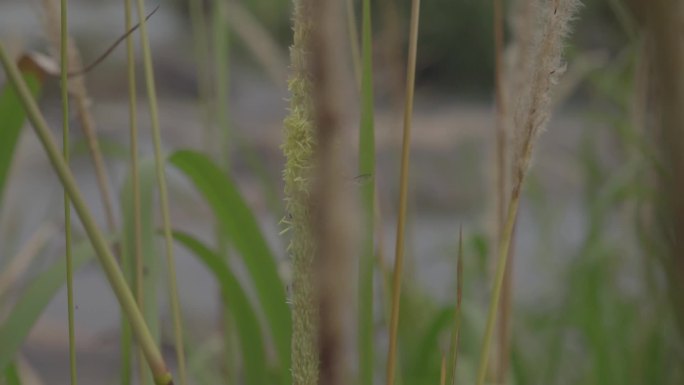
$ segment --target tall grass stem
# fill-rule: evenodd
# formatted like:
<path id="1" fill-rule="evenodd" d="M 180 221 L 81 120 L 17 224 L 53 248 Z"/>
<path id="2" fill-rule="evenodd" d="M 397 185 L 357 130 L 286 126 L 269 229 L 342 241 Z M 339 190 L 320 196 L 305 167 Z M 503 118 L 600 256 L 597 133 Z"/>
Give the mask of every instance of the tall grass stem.
<path id="1" fill-rule="evenodd" d="M 145 19 L 144 0 L 137 0 L 137 8 L 140 25 L 140 35 L 142 48 L 145 79 L 149 104 L 154 147 L 154 153 L 157 181 L 159 187 L 161 208 L 167 265 L 169 293 L 173 324 L 173 330 L 180 385 L 186 385 L 187 381 L 181 309 L 177 285 L 175 261 L 173 253 L 173 244 L 167 187 L 165 173 L 165 159 L 162 153 L 160 127 L 154 73 L 151 50 L 148 36 L 147 23 Z"/>
<path id="2" fill-rule="evenodd" d="M 401 161 L 400 178 L 400 187 L 399 208 L 396 237 L 394 271 L 392 285 L 392 295 L 388 357 L 386 379 L 386 385 L 394 385 L 397 355 L 397 346 L 402 273 L 403 265 L 405 238 L 404 240 L 408 200 L 408 183 L 410 148 L 416 64 L 420 7 L 420 0 L 412 0 L 409 37 L 409 47 L 406 77 L 406 96 L 404 110 L 404 118 Z"/>
<path id="3" fill-rule="evenodd" d="M 73 277 L 72 245 L 71 206 L 69 196 L 64 190 L 65 246 L 68 318 L 69 358 L 70 381 L 72 385 L 77 385 L 77 371 L 75 337 L 74 316 L 75 309 L 74 300 Z M 68 42 L 68 0 L 61 0 L 60 5 L 60 78 L 63 133 L 63 153 L 64 161 L 67 167 L 69 163 L 69 122 L 70 118 L 69 107 L 68 71 L 69 67 Z"/>
<path id="4" fill-rule="evenodd" d="M 157 385 L 172 385 L 173 381 L 160 352 L 154 342 L 149 330 L 108 244 L 88 208 L 78 188 L 74 177 L 58 148 L 52 133 L 29 90 L 18 69 L 7 53 L 4 45 L 0 42 L 0 60 L 6 72 L 8 79 L 17 90 L 23 105 L 27 112 L 27 116 L 42 144 L 49 159 L 68 195 L 76 212 L 80 219 L 102 265 L 111 286 L 124 311 L 128 317 L 135 334 L 143 348 L 148 364 L 152 370 Z"/>

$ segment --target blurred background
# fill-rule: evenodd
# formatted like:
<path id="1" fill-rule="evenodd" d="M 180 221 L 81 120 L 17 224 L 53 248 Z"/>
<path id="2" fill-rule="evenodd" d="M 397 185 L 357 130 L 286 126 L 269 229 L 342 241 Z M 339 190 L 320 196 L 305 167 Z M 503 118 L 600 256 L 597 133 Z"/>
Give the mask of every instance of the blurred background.
<path id="1" fill-rule="evenodd" d="M 555 96 L 552 121 L 540 140 L 525 189 L 517 230 L 513 260 L 512 384 L 684 384 L 684 341 L 675 321 L 676 307 L 662 259 L 654 237 L 650 208 L 657 197 L 651 154 L 657 151 L 649 137 L 645 116 L 648 96 L 644 78 L 649 71 L 642 16 L 628 0 L 584 0 L 565 54 L 568 67 Z M 421 14 L 411 167 L 408 255 L 400 346 L 412 346 L 401 354 L 404 384 L 438 383 L 440 350 L 420 350 L 425 346 L 446 346 L 455 293 L 455 265 L 459 228 L 464 229 L 465 269 L 462 375 L 470 379 L 475 371 L 495 256 L 495 142 L 493 2 L 477 0 L 423 0 Z M 288 108 L 287 84 L 292 6 L 285 0 L 202 1 L 201 18 L 206 40 L 198 39 L 187 1 L 147 1 L 148 8 L 161 5 L 148 22 L 156 76 L 164 151 L 191 147 L 212 154 L 230 169 L 280 259 L 283 276 L 288 277 L 288 263 L 282 231 L 282 123 Z M 377 154 L 377 181 L 387 264 L 391 267 L 398 195 L 400 140 L 409 8 L 409 0 L 377 0 L 373 3 Z M 0 211 L 0 267 L 41 228 L 52 234 L 40 260 L 52 261 L 62 253 L 62 189 L 31 129 L 23 130 Z M 78 369 L 82 383 L 117 383 L 119 318 L 118 305 L 97 264 L 90 264 L 75 276 Z M 121 46 L 85 76 L 94 116 L 116 198 L 127 174 L 128 103 L 125 47 Z M 201 354 L 217 355 L 216 337 L 220 327 L 218 288 L 209 272 L 181 248 L 177 248 L 177 271 L 187 333 L 196 341 L 190 361 Z M 44 384 L 68 384 L 66 293 L 61 290 L 38 320 L 21 352 L 25 363 Z M 69 29 L 86 64 L 93 61 L 125 32 L 122 1 L 108 0 L 70 0 Z M 41 1 L 1 0 L 0 5 L 0 38 L 19 51 L 50 52 Z M 174 170 L 169 170 L 173 226 L 211 241 L 214 215 L 190 184 Z M 101 224 L 105 219 L 86 143 L 79 128 L 74 128 L 72 166 L 89 203 Z M 57 135 L 61 119 L 58 78 L 46 80 L 40 104 Z M 151 158 L 152 146 L 144 84 L 138 81 L 142 159 Z M 170 339 L 170 320 L 165 291 L 159 290 L 162 341 Z M 378 374 L 383 372 L 386 330 L 378 326 Z M 349 135 L 354 138 L 359 106 L 349 106 Z M 40 270 L 48 262 L 36 262 L 32 269 Z M 165 345 L 165 356 L 172 357 L 172 347 Z M 348 178 L 353 179 L 355 167 L 350 165 Z"/>

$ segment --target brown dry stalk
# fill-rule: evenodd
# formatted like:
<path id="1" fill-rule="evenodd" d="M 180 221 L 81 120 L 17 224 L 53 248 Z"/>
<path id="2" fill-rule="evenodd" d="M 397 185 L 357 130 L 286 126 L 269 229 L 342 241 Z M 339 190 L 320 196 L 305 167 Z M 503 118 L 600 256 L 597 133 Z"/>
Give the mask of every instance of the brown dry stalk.
<path id="1" fill-rule="evenodd" d="M 494 281 L 494 287 L 490 303 L 477 376 L 477 385 L 483 385 L 486 377 L 494 326 L 501 301 L 501 296 L 522 188 L 532 157 L 534 146 L 540 134 L 547 125 L 551 111 L 551 93 L 564 69 L 562 61 L 563 43 L 570 30 L 570 23 L 579 5 L 579 0 L 547 0 L 540 4 L 541 24 L 537 31 L 535 42 L 529 54 L 524 56 L 525 67 L 529 68 L 530 73 L 525 75 L 526 86 L 517 104 L 515 112 L 515 129 L 513 135 L 513 154 L 514 158 L 512 187 L 502 239 L 499 244 L 497 265 Z"/>
<path id="2" fill-rule="evenodd" d="M 503 241 L 503 229 L 505 225 L 506 203 L 508 195 L 508 161 L 507 157 L 508 151 L 508 126 L 507 91 L 504 87 L 504 70 L 503 66 L 504 42 L 504 15 L 502 0 L 493 0 L 493 14 L 495 57 L 495 93 L 496 115 L 496 165 L 497 187 L 497 244 Z M 499 338 L 498 349 L 498 368 L 496 378 L 496 382 L 500 384 L 504 382 L 508 367 L 509 340 L 510 330 L 511 295 L 512 285 L 511 279 L 512 269 L 512 255 L 510 255 L 504 278 L 498 333 Z"/>
<path id="3" fill-rule="evenodd" d="M 102 153 L 98 141 L 95 121 L 90 110 L 91 103 L 83 76 L 73 76 L 68 79 L 68 90 L 75 103 L 77 116 L 87 140 L 88 147 L 92 157 L 106 218 L 107 228 L 110 232 L 114 232 L 116 228 L 114 213 L 110 192 L 111 188 Z M 53 52 L 53 57 L 59 57 L 60 47 L 60 15 L 59 4 L 57 0 L 41 0 L 44 13 L 45 31 Z M 68 61 L 68 73 L 78 73 L 83 66 L 81 57 L 73 38 L 69 37 L 67 49 Z"/>
<path id="4" fill-rule="evenodd" d="M 290 94 L 290 111 L 284 122 L 284 140 L 282 148 L 286 161 L 283 173 L 286 208 L 289 214 L 283 220 L 287 226 L 291 236 L 287 251 L 293 260 L 292 303 L 292 385 L 318 385 L 319 368 L 318 347 L 318 311 L 316 303 L 313 275 L 313 265 L 316 246 L 311 226 L 311 210 L 309 202 L 312 191 L 312 174 L 316 143 L 314 124 L 311 75 L 308 62 L 310 54 L 309 50 L 312 25 L 311 2 L 307 0 L 295 0 L 293 17 L 294 25 L 294 39 L 290 52 L 292 74 L 288 83 Z"/>
<path id="5" fill-rule="evenodd" d="M 316 164 L 313 194 L 310 201 L 312 220 L 316 243 L 315 265 L 319 320 L 318 349 L 320 361 L 320 374 L 319 383 L 329 385 L 340 385 L 349 383 L 348 362 L 351 339 L 347 329 L 351 305 L 351 279 L 354 238 L 351 194 L 346 193 L 342 169 L 344 149 L 341 144 L 343 116 L 340 91 L 344 89 L 343 68 L 341 64 L 345 62 L 343 25 L 341 24 L 342 2 L 338 0 L 311 0 L 312 31 L 310 43 L 310 65 L 312 77 L 312 92 L 314 103 L 314 117 L 317 145 L 315 153 Z"/>
<path id="6" fill-rule="evenodd" d="M 660 221 L 659 233 L 668 254 L 663 260 L 670 297 L 674 308 L 677 324 L 680 331 L 680 336 L 684 341 L 684 263 L 684 219 L 684 107 L 684 76 L 682 72 L 684 65 L 684 45 L 682 41 L 682 28 L 684 24 L 684 7 L 680 1 L 666 0 L 656 0 L 642 5 L 647 13 L 650 36 L 650 43 L 653 49 L 653 79 L 657 96 L 658 128 L 655 132 L 659 140 L 659 146 L 665 170 L 659 176 L 661 198 L 656 204 L 657 216 Z"/>

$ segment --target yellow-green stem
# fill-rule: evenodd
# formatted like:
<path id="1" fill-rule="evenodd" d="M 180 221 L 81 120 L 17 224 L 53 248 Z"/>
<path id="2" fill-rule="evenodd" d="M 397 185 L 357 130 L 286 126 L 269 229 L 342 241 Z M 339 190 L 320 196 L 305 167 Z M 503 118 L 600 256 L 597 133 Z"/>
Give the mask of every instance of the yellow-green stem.
<path id="1" fill-rule="evenodd" d="M 147 29 L 147 24 L 145 19 L 144 0 L 137 0 L 137 9 L 140 22 L 140 33 L 143 56 L 143 64 L 149 105 L 154 146 L 154 153 L 158 186 L 159 186 L 161 208 L 167 265 L 170 302 L 172 314 L 175 345 L 180 385 L 187 385 L 187 378 L 185 360 L 183 333 L 180 304 L 177 285 L 175 265 L 173 250 L 173 240 L 171 228 L 167 187 L 164 170 L 165 160 L 162 153 L 160 127 L 152 58 Z"/>
<path id="2" fill-rule="evenodd" d="M 135 65 L 135 56 L 133 36 L 129 34 L 126 38 L 127 69 L 128 85 L 129 119 L 130 151 L 131 195 L 132 195 L 134 232 L 133 236 L 134 248 L 134 287 L 137 304 L 140 309 L 144 309 L 143 272 L 142 235 L 141 202 L 139 182 L 138 138 L 137 115 L 137 93 Z M 125 29 L 129 32 L 133 27 L 133 21 L 132 0 L 125 0 L 124 4 L 125 10 Z M 144 356 L 140 351 L 138 355 L 139 370 L 138 375 L 140 384 L 146 384 L 148 377 L 143 370 Z"/>
<path id="3" fill-rule="evenodd" d="M 71 216 L 71 207 L 69 197 L 65 190 L 64 195 L 65 239 L 67 295 L 68 317 L 69 359 L 70 377 L 72 385 L 77 385 L 77 380 L 76 353 L 75 342 L 74 311 L 73 274 L 72 249 Z M 68 84 L 68 9 L 67 0 L 61 0 L 60 5 L 60 79 L 63 125 L 63 153 L 64 161 L 67 167 L 69 162 L 69 107 Z"/>
<path id="4" fill-rule="evenodd" d="M 411 19 L 409 37 L 409 49 L 407 69 L 406 92 L 404 111 L 404 120 L 401 163 L 399 210 L 397 228 L 395 254 L 395 262 L 392 285 L 392 300 L 387 370 L 386 377 L 386 385 L 394 385 L 397 348 L 397 334 L 398 330 L 402 272 L 403 266 L 405 225 L 407 213 L 408 180 L 410 148 L 415 76 L 420 5 L 420 0 L 412 0 Z"/>
<path id="5" fill-rule="evenodd" d="M 80 219 L 85 230 L 102 265 L 111 286 L 116 296 L 129 320 L 137 338 L 143 348 L 147 362 L 152 370 L 157 385 L 172 385 L 173 381 L 159 350 L 155 344 L 132 294 L 107 242 L 87 206 L 77 186 L 75 178 L 68 167 L 45 120 L 18 69 L 5 50 L 4 45 L 0 44 L 0 60 L 12 85 L 16 88 L 27 115 L 49 159 L 69 197 L 74 208 Z"/>
<path id="6" fill-rule="evenodd" d="M 488 315 L 483 343 L 481 351 L 477 376 L 477 385 L 484 385 L 488 364 L 494 328 L 497 318 L 497 311 L 499 307 L 502 289 L 510 247 L 520 199 L 520 188 L 522 184 L 522 179 L 518 184 L 516 184 L 511 200 L 508 206 L 506 220 L 502 235 L 502 239 L 499 245 L 497 264 L 492 295 L 489 305 Z"/>

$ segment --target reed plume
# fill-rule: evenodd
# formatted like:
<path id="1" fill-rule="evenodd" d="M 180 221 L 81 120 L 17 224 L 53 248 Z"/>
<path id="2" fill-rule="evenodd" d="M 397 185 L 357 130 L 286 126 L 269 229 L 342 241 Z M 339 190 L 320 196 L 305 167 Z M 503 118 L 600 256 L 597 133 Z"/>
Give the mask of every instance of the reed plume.
<path id="1" fill-rule="evenodd" d="M 538 3 L 540 25 L 528 56 L 523 52 L 524 67 L 528 68 L 530 72 L 522 74 L 526 86 L 515 108 L 514 117 L 513 144 L 512 184 L 505 222 L 498 251 L 498 257 L 493 290 L 477 375 L 477 385 L 484 385 L 487 371 L 494 326 L 500 304 L 502 289 L 523 183 L 532 158 L 534 146 L 539 136 L 546 126 L 551 115 L 551 97 L 553 89 L 565 68 L 562 59 L 563 43 L 570 31 L 570 23 L 580 4 L 578 0 L 549 0 Z"/>

